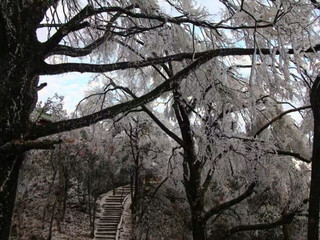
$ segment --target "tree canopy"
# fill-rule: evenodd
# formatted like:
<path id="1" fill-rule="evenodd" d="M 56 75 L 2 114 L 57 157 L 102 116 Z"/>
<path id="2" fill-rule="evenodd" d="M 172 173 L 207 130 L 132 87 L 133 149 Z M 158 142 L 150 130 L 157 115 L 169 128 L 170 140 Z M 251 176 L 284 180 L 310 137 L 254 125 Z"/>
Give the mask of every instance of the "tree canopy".
<path id="1" fill-rule="evenodd" d="M 239 232 L 273 228 L 291 223 L 307 197 L 309 177 L 297 171 L 312 162 L 312 168 L 309 212 L 308 239 L 318 239 L 320 182 L 319 123 L 318 79 L 319 69 L 319 3 L 315 0 L 287 1 L 281 0 L 271 1 L 220 0 L 224 7 L 224 12 L 218 17 L 213 18 L 206 10 L 187 0 L 144 1 L 136 0 L 62 0 L 22 1 L 4 0 L 0 4 L 0 158 L 0 239 L 8 239 L 19 173 L 26 152 L 33 149 L 50 149 L 61 142 L 58 134 L 104 122 L 113 122 L 114 127 L 100 125 L 101 131 L 122 133 L 126 133 L 131 147 L 131 154 L 138 170 L 137 159 L 148 158 L 148 151 L 142 152 L 147 145 L 150 151 L 162 149 L 163 145 L 150 146 L 145 137 L 160 133 L 142 126 L 149 121 L 172 140 L 167 149 L 178 164 L 175 178 L 181 180 L 177 188 L 184 191 L 188 205 L 193 239 L 206 239 L 211 231 L 212 236 L 218 236 L 211 226 L 224 225 L 221 234 L 227 238 Z M 31 118 L 37 104 L 37 95 L 47 84 L 39 84 L 39 76 L 57 75 L 71 72 L 92 73 L 92 81 L 99 82 L 97 89 L 92 89 L 79 105 L 73 117 L 60 117 L 41 125 Z M 243 219 L 225 225 L 220 216 L 230 209 L 240 212 L 249 224 L 243 226 Z M 252 209 L 255 204 L 273 208 L 274 217 L 264 218 Z M 268 187 L 277 199 L 259 202 L 258 198 Z M 289 113 L 300 114 L 301 120 L 294 120 Z M 38 39 L 40 32 L 48 37 L 43 42 Z M 297 186 L 300 181 L 303 187 L 299 190 Z M 162 135 L 161 141 L 166 142 L 167 138 Z"/>

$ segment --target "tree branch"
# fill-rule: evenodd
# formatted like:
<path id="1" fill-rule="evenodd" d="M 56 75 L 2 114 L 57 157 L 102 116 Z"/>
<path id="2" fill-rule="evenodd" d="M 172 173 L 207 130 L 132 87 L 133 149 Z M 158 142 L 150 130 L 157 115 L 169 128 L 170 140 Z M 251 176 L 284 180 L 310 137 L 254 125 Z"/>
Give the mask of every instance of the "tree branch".
<path id="1" fill-rule="evenodd" d="M 149 115 L 149 116 L 166 134 L 174 140 L 181 146 L 185 145 L 184 144 L 184 143 L 180 137 L 179 137 L 169 129 L 153 114 L 145 105 L 141 105 L 142 110 Z M 125 92 L 131 96 L 132 98 L 137 99 L 138 97 L 128 88 L 119 86 L 112 82 L 111 84 L 116 88 L 123 90 Z"/>
<path id="2" fill-rule="evenodd" d="M 64 55 L 72 57 L 79 57 L 89 55 L 92 51 L 111 38 L 113 34 L 110 31 L 114 22 L 121 16 L 121 13 L 117 12 L 113 17 L 112 16 L 108 23 L 104 32 L 103 36 L 97 39 L 93 42 L 85 47 L 81 48 L 74 48 L 69 46 L 59 45 L 51 51 L 49 55 L 53 55 L 58 54 Z"/>
<path id="3" fill-rule="evenodd" d="M 5 144 L 0 147 L 0 153 L 6 153 L 18 151 L 18 152 L 22 152 L 34 149 L 50 149 L 54 148 L 54 145 L 62 143 L 62 140 L 50 140 L 34 141 L 30 140 L 24 141 L 26 140 L 17 139 L 19 140 L 13 140 Z"/>
<path id="4" fill-rule="evenodd" d="M 95 113 L 82 117 L 74 119 L 66 120 L 48 124 L 44 126 L 34 126 L 30 128 L 29 135 L 25 138 L 29 139 L 33 139 L 75 129 L 91 125 L 105 119 L 110 119 L 121 113 L 145 104 L 155 99 L 165 92 L 171 90 L 171 86 L 174 81 L 180 82 L 179 81 L 186 77 L 200 66 L 207 62 L 215 56 L 212 54 L 205 54 L 192 63 L 169 79 L 158 86 L 148 93 L 136 99 L 123 103 L 118 104 L 104 109 Z"/>
<path id="5" fill-rule="evenodd" d="M 220 56 L 220 57 L 227 56 L 237 56 L 252 55 L 256 51 L 258 51 L 253 48 L 227 48 L 223 49 L 217 49 L 211 50 L 195 53 L 181 53 L 172 55 L 164 56 L 166 57 L 147 58 L 143 60 L 131 62 L 123 62 L 108 64 L 96 64 L 74 63 L 50 64 L 44 63 L 38 67 L 38 73 L 41 75 L 48 75 L 59 74 L 69 72 L 81 72 L 79 73 L 88 72 L 106 72 L 118 70 L 122 70 L 132 68 L 137 68 L 149 66 L 155 64 L 159 64 L 171 61 L 181 61 L 185 59 L 196 59 L 202 56 L 206 55 L 210 55 L 212 58 Z M 320 43 L 317 46 L 311 47 L 303 52 L 312 52 L 320 50 Z M 269 49 L 259 49 L 258 53 L 267 54 L 272 54 L 272 51 Z M 289 54 L 293 54 L 295 50 L 290 49 L 286 52 Z M 279 50 L 275 54 L 280 54 Z"/>
<path id="6" fill-rule="evenodd" d="M 282 155 L 291 156 L 300 160 L 304 162 L 309 164 L 310 162 L 311 164 L 311 160 L 309 159 L 307 159 L 302 156 L 301 155 L 301 154 L 288 151 L 280 150 L 275 150 L 274 152 L 272 151 L 266 152 L 268 153 Z"/>
<path id="7" fill-rule="evenodd" d="M 69 21 L 61 26 L 53 36 L 44 43 L 43 44 L 44 54 L 45 56 L 49 54 L 59 43 L 63 38 L 73 31 L 80 30 L 77 26 L 81 25 L 81 22 L 85 19 L 96 14 L 104 12 L 113 11 L 118 11 L 115 9 L 120 9 L 117 7 L 107 7 L 103 8 L 103 11 L 98 11 L 91 6 L 92 5 L 88 5 L 85 7 Z"/>
<path id="8" fill-rule="evenodd" d="M 261 230 L 265 230 L 273 228 L 286 224 L 290 224 L 293 220 L 294 217 L 296 213 L 296 209 L 295 211 L 288 213 L 284 215 L 278 220 L 274 222 L 268 223 L 259 224 L 247 225 L 242 225 L 231 228 L 228 232 L 228 237 L 238 232 L 247 231 Z"/>
<path id="9" fill-rule="evenodd" d="M 290 113 L 302 110 L 311 108 L 311 105 L 306 105 L 308 106 L 305 106 L 293 109 L 288 110 L 283 112 L 277 116 L 272 119 L 272 120 L 267 123 L 262 127 L 255 133 L 254 137 L 256 137 L 261 134 L 264 130 L 270 126 L 271 124 L 280 119 L 287 114 Z"/>
<path id="10" fill-rule="evenodd" d="M 244 193 L 237 197 L 227 202 L 221 204 L 209 210 L 204 214 L 203 218 L 205 222 L 209 220 L 212 216 L 217 214 L 233 206 L 234 205 L 239 203 L 250 196 L 253 192 L 254 189 L 256 185 L 256 183 L 251 183 L 247 190 Z"/>

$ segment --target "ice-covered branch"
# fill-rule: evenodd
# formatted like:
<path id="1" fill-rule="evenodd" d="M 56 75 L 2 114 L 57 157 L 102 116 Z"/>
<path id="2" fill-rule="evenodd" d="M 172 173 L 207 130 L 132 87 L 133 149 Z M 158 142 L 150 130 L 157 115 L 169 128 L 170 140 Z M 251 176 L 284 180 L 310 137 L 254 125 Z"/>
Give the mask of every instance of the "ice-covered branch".
<path id="1" fill-rule="evenodd" d="M 60 27 L 55 34 L 44 43 L 43 42 L 44 55 L 48 55 L 60 42 L 61 40 L 71 32 L 76 31 L 83 28 L 87 26 L 89 26 L 87 22 L 83 22 L 85 19 L 96 14 L 102 13 L 105 12 L 118 12 L 119 7 L 106 7 L 99 9 L 95 9 L 92 5 L 88 5 L 85 7 L 77 14 L 67 22 Z M 129 6 L 128 9 L 133 8 L 133 6 Z"/>
<path id="2" fill-rule="evenodd" d="M 253 192 L 254 189 L 256 185 L 255 183 L 251 183 L 247 190 L 244 193 L 237 197 L 227 202 L 221 204 L 217 206 L 212 208 L 205 213 L 203 217 L 204 221 L 206 221 L 213 216 L 235 205 L 239 203 L 250 196 Z"/>
<path id="3" fill-rule="evenodd" d="M 293 220 L 296 213 L 296 210 L 283 215 L 283 216 L 279 219 L 273 222 L 269 223 L 256 224 L 248 225 L 242 225 L 231 228 L 228 232 L 228 236 L 232 235 L 236 233 L 246 231 L 265 230 L 273 228 L 287 224 L 290 224 Z"/>
<path id="4" fill-rule="evenodd" d="M 304 106 L 297 108 L 288 110 L 281 113 L 275 117 L 263 126 L 255 133 L 254 137 L 256 137 L 260 135 L 263 131 L 276 121 L 281 119 L 281 118 L 287 114 L 294 112 L 303 110 L 311 108 L 311 105 L 306 105 L 308 106 Z"/>
<path id="5" fill-rule="evenodd" d="M 192 53 L 182 53 L 170 55 L 162 57 L 147 58 L 143 60 L 138 61 L 126 62 L 122 62 L 107 64 L 98 64 L 76 63 L 49 64 L 43 62 L 38 68 L 38 73 L 42 75 L 49 75 L 60 74 L 70 72 L 108 72 L 118 70 L 123 70 L 133 68 L 137 68 L 149 66 L 155 64 L 160 64 L 171 61 L 181 61 L 185 59 L 196 59 L 202 56 L 206 55 L 212 58 L 216 57 L 233 56 L 241 56 L 250 55 L 254 54 L 255 50 L 254 48 L 224 48 L 220 49 L 217 49 L 200 52 L 194 54 Z M 320 50 L 320 44 L 318 44 L 313 47 L 308 48 L 303 52 L 312 52 Z M 264 55 L 272 54 L 272 50 L 268 49 L 259 49 L 259 53 L 266 54 Z M 287 54 L 294 54 L 294 49 L 288 49 Z M 281 54 L 278 50 L 275 54 Z"/>
<path id="6" fill-rule="evenodd" d="M 111 38 L 113 34 L 110 31 L 114 22 L 120 17 L 121 13 L 117 13 L 110 19 L 104 31 L 106 31 L 105 32 L 102 37 L 101 37 L 97 39 L 93 42 L 86 46 L 82 48 L 76 48 L 68 46 L 63 45 L 59 45 L 52 50 L 49 54 L 50 55 L 56 55 L 58 54 L 73 57 L 79 57 L 89 55 L 92 51 L 98 47 L 106 41 Z"/>
<path id="7" fill-rule="evenodd" d="M 128 111 L 132 109 L 150 102 L 158 97 L 163 93 L 171 90 L 171 86 L 173 82 L 178 82 L 186 77 L 200 66 L 212 59 L 213 55 L 211 54 L 204 54 L 195 61 L 169 79 L 158 86 L 148 93 L 136 99 L 123 103 L 118 104 L 104 109 L 95 113 L 79 118 L 61 121 L 53 123 L 48 124 L 44 126 L 34 126 L 26 138 L 33 139 L 58 133 L 75 129 L 91 125 L 105 119 L 110 119 L 114 117 L 120 113 Z"/>
<path id="8" fill-rule="evenodd" d="M 7 143 L 0 147 L 0 153 L 18 152 L 22 152 L 34 149 L 50 149 L 54 148 L 54 145 L 62 143 L 62 140 L 48 140 L 34 141 L 30 140 L 24 141 L 26 140 L 17 139 L 19 140 L 14 140 Z"/>
<path id="9" fill-rule="evenodd" d="M 288 151 L 280 150 L 276 150 L 273 152 L 267 152 L 270 153 L 276 154 L 280 155 L 291 156 L 306 163 L 311 163 L 311 160 L 304 157 L 301 154 L 297 153 Z"/>
<path id="10" fill-rule="evenodd" d="M 161 128 L 166 134 L 174 140 L 181 146 L 184 144 L 181 138 L 179 137 L 169 129 L 160 121 L 158 117 L 153 114 L 145 105 L 141 105 L 142 110 Z M 122 90 L 128 94 L 134 99 L 136 99 L 138 98 L 129 88 L 118 86 L 113 83 L 112 85 L 117 89 L 121 89 Z"/>

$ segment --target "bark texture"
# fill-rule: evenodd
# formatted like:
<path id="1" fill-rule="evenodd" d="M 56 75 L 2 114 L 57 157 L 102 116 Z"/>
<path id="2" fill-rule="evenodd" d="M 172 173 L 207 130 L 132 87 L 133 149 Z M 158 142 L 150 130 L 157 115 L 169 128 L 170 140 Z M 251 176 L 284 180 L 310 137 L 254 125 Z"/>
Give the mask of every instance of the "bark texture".
<path id="1" fill-rule="evenodd" d="M 311 185 L 309 198 L 308 227 L 308 240 L 315 240 L 319 239 L 319 211 L 320 189 L 320 76 L 319 74 L 314 82 L 313 86 L 311 90 L 310 99 L 313 113 L 314 117 L 314 132 L 313 147 L 312 160 L 311 181 Z"/>

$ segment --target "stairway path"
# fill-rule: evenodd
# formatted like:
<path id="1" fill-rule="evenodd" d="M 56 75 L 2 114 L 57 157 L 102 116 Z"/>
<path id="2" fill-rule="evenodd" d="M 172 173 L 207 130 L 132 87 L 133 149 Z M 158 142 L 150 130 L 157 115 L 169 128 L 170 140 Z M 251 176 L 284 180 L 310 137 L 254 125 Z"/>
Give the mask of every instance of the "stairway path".
<path id="1" fill-rule="evenodd" d="M 125 185 L 127 186 L 122 186 L 108 193 L 106 197 L 102 199 L 102 211 L 96 222 L 96 227 L 94 239 L 97 240 L 111 240 L 111 239 L 115 240 L 117 236 L 118 225 L 119 225 L 121 219 L 123 208 L 123 202 L 126 197 L 130 192 L 130 185 Z"/>

